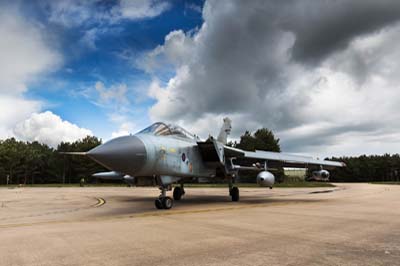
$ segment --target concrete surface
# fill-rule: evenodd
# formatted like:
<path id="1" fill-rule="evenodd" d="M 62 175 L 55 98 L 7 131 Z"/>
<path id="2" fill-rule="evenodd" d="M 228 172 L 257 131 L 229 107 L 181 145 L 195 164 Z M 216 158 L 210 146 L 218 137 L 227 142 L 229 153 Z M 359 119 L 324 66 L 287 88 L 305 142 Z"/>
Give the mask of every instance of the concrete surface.
<path id="1" fill-rule="evenodd" d="M 340 184 L 335 188 L 313 188 L 281 189 L 241 188 L 241 201 L 237 203 L 231 202 L 226 189 L 216 188 L 187 188 L 185 197 L 170 210 L 155 210 L 153 201 L 158 194 L 157 188 L 32 188 L 0 189 L 0 265 L 237 265 L 400 265 L 400 186 L 361 184 Z"/>

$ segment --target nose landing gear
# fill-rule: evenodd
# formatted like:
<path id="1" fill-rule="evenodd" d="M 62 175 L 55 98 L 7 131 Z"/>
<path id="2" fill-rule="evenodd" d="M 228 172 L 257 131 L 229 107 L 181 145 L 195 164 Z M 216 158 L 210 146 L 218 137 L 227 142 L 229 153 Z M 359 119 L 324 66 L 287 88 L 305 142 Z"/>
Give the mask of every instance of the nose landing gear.
<path id="1" fill-rule="evenodd" d="M 155 200 L 155 205 L 157 209 L 168 209 L 172 208 L 173 204 L 173 199 L 169 197 L 160 197 Z"/>
<path id="2" fill-rule="evenodd" d="M 167 187 L 160 187 L 161 193 L 159 197 L 155 200 L 155 205 L 157 209 L 171 209 L 173 205 L 173 199 L 170 197 L 166 196 Z"/>

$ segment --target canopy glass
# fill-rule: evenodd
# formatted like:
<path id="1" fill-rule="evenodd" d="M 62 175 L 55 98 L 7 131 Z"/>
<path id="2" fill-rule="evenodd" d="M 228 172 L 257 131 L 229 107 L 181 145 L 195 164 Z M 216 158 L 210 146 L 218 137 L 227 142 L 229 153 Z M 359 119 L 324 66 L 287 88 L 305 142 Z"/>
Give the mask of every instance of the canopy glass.
<path id="1" fill-rule="evenodd" d="M 157 122 L 146 128 L 137 133 L 138 134 L 149 134 L 157 136 L 169 136 L 173 135 L 185 138 L 195 139 L 195 136 L 179 126 L 170 124 L 166 124 L 162 122 Z"/>

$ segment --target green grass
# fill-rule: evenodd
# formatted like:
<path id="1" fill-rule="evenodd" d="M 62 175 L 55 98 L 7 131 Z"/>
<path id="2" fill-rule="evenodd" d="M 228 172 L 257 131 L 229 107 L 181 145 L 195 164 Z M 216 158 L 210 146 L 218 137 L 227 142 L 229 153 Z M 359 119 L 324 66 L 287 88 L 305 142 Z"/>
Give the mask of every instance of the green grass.
<path id="1" fill-rule="evenodd" d="M 226 183 L 216 183 L 218 184 L 210 183 L 185 183 L 184 186 L 190 188 L 224 188 L 228 187 L 228 184 Z M 240 187 L 258 187 L 258 185 L 257 184 L 249 183 L 238 183 L 237 185 Z M 175 185 L 178 186 L 180 185 Z"/>
<path id="2" fill-rule="evenodd" d="M 279 188 L 293 188 L 312 187 L 335 187 L 333 184 L 324 182 L 308 182 L 302 181 L 304 182 L 291 182 L 277 183 L 273 186 Z M 226 184 L 213 184 L 201 183 L 199 184 L 185 184 L 185 187 L 204 188 L 221 188 L 229 186 Z M 260 186 L 254 183 L 237 183 L 238 188 L 239 187 L 250 187 L 259 188 Z"/>
<path id="3" fill-rule="evenodd" d="M 385 182 L 371 182 L 371 184 L 375 184 L 390 185 L 400 185 L 400 180 L 399 182 L 393 181 L 387 181 Z"/>
<path id="4" fill-rule="evenodd" d="M 62 184 L 56 183 L 54 184 L 28 184 L 21 186 L 24 187 L 80 187 L 80 185 L 79 183 L 67 184 Z M 125 187 L 128 185 L 126 184 L 120 183 L 122 184 L 114 183 L 100 183 L 96 184 L 85 184 L 85 187 Z M 12 188 L 16 188 L 20 186 L 18 185 L 12 184 L 10 185 L 0 185 L 0 188 L 7 188 L 5 187 Z"/>
<path id="5" fill-rule="evenodd" d="M 304 188 L 311 187 L 335 187 L 331 183 L 321 182 L 308 182 L 302 181 L 304 182 L 292 182 L 276 183 L 273 187 L 280 188 L 299 188 L 306 187 Z M 199 183 L 201 184 L 195 183 L 187 183 L 184 187 L 195 188 L 224 188 L 229 185 L 226 183 L 219 184 Z M 22 187 L 80 187 L 79 182 L 74 184 L 27 184 Z M 126 187 L 128 184 L 120 183 L 122 184 L 114 183 L 100 183 L 96 184 L 85 184 L 85 187 Z M 237 183 L 237 187 L 252 188 L 250 187 L 259 188 L 258 184 L 252 183 Z M 0 188 L 16 188 L 20 186 L 14 184 L 12 185 L 0 185 Z"/>

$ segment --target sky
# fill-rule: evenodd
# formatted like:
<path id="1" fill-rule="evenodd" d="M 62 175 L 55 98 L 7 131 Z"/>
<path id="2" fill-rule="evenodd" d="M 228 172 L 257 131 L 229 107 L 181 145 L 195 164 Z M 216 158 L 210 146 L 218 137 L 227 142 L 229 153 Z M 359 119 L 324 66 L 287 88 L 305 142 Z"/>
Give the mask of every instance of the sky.
<path id="1" fill-rule="evenodd" d="M 241 1 L 229 0 L 184 1 L 132 0 L 10 1 L 0 0 L 0 139 L 11 137 L 26 141 L 38 141 L 55 147 L 62 141 L 72 141 L 94 134 L 105 141 L 115 137 L 136 132 L 154 122 L 163 121 L 178 124 L 203 138 L 209 135 L 217 135 L 224 117 L 231 117 L 233 129 L 230 139 L 237 139 L 247 130 L 253 132 L 262 126 L 271 129 L 280 140 L 282 151 L 322 157 L 393 153 L 400 152 L 400 48 L 400 2 L 396 0 L 338 0 L 334 1 L 292 0 L 285 1 L 267 0 Z"/>

